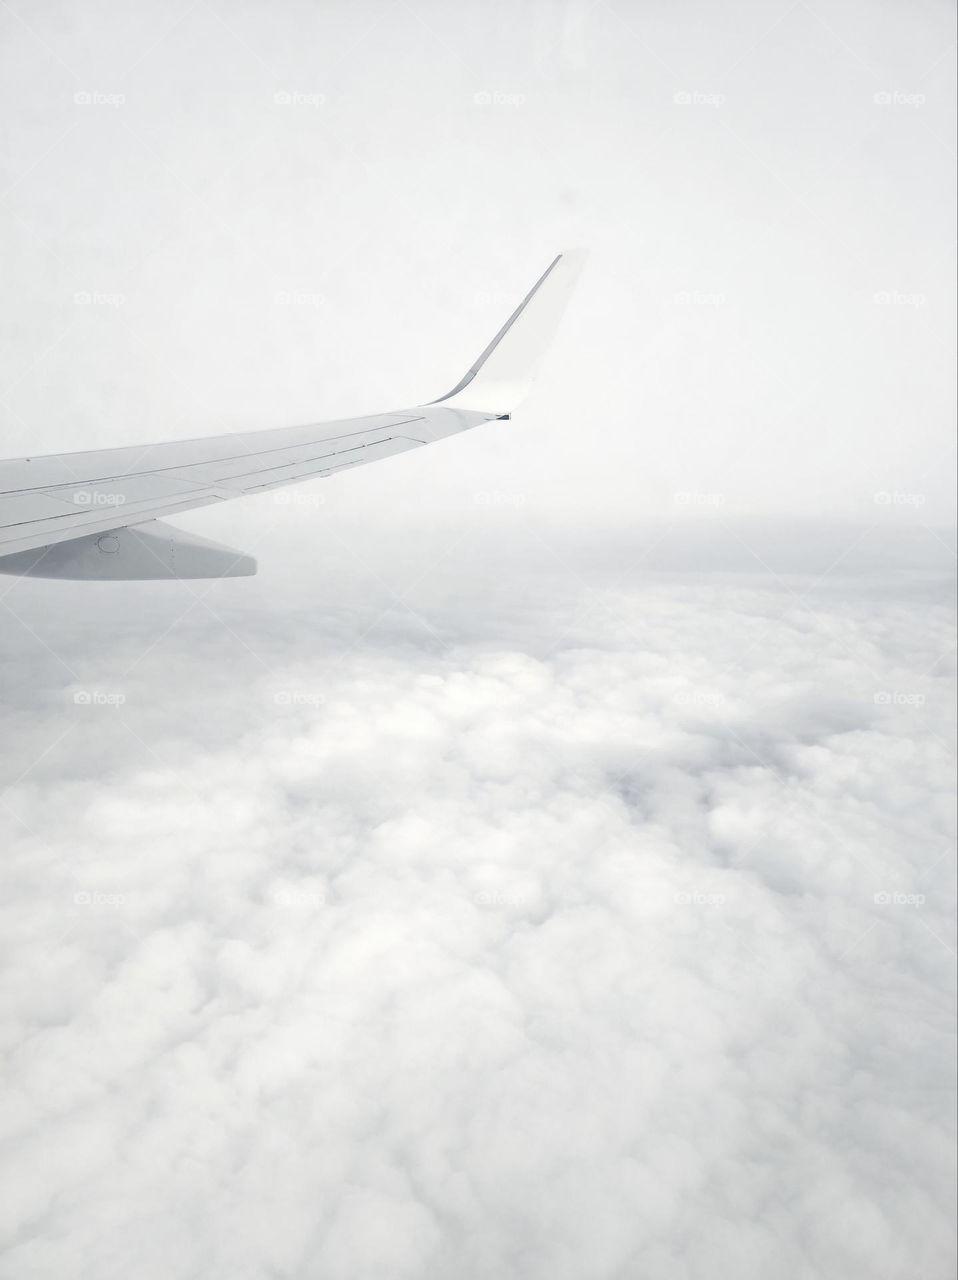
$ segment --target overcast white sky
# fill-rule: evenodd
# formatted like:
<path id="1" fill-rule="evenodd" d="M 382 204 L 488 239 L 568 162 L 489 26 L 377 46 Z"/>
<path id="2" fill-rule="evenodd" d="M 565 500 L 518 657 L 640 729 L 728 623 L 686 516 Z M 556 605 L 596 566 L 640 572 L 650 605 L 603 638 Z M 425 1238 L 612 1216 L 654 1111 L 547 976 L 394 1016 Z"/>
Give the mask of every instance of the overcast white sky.
<path id="1" fill-rule="evenodd" d="M 952 6 L 931 4 L 658 4 L 231 4 L 214 0 L 76 7 L 46 2 L 0 8 L 8 192 L 0 208 L 8 265 L 2 308 L 6 455 L 330 417 L 418 402 L 450 387 L 557 249 L 584 243 L 593 256 L 551 372 L 505 455 L 530 498 L 568 522 L 672 515 L 675 493 L 722 494 L 728 513 L 797 513 L 872 521 L 875 492 L 922 494 L 925 524 L 951 525 L 954 298 Z M 374 480 L 376 509 L 394 499 L 390 473 Z M 459 453 L 481 468 L 487 443 L 470 440 Z M 122 304 L 76 305 L 82 293 L 123 296 Z M 895 504 L 881 519 L 913 521 L 914 511 Z M 453 463 L 428 460 L 430 482 Z"/>
<path id="2" fill-rule="evenodd" d="M 0 3 L 0 237 L 0 456 L 33 454 L 314 420 L 420 403 L 452 386 L 558 249 L 585 244 L 591 259 L 534 395 L 513 420 L 334 479 L 181 517 L 181 525 L 257 555 L 258 578 L 203 584 L 78 584 L 0 579 L 3 926 L 0 1277 L 33 1280 L 74 1275 L 211 1280 L 516 1280 L 937 1279 L 954 1273 L 954 9 L 942 3 L 428 3 Z"/>

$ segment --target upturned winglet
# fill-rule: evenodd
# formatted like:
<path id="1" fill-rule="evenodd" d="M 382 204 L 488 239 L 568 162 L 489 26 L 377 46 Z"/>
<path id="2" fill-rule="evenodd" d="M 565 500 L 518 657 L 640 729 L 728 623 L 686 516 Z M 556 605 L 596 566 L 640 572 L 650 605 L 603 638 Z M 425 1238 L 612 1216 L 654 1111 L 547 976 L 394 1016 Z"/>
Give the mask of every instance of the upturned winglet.
<path id="1" fill-rule="evenodd" d="M 527 395 L 539 364 L 553 337 L 586 257 L 585 250 L 577 249 L 557 256 L 461 380 L 453 389 L 432 403 L 507 416 Z"/>

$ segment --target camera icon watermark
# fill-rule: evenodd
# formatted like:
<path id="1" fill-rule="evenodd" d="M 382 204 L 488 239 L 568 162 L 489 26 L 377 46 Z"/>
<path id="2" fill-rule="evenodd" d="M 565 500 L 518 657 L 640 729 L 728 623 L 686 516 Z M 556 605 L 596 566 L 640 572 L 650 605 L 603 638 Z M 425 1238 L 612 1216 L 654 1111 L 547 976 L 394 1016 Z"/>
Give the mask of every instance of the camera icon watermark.
<path id="1" fill-rule="evenodd" d="M 508 889 L 490 889 L 480 891 L 474 896 L 475 905 L 485 908 L 501 908 L 522 909 L 528 907 L 531 901 L 530 895 L 521 891 Z"/>
<path id="2" fill-rule="evenodd" d="M 127 300 L 126 295 L 118 292 L 105 292 L 82 290 L 74 293 L 73 298 L 74 305 L 83 306 L 100 306 L 118 308 L 124 305 Z"/>
<path id="3" fill-rule="evenodd" d="M 675 704 L 682 706 L 717 708 L 725 703 L 725 696 L 717 691 L 696 689 L 678 691 L 674 696 Z"/>
<path id="4" fill-rule="evenodd" d="M 273 304 L 279 306 L 302 307 L 311 307 L 318 308 L 325 305 L 326 298 L 323 293 L 293 290 L 282 290 L 276 292 L 273 297 Z"/>
<path id="5" fill-rule="evenodd" d="M 727 498 L 723 493 L 713 492 L 677 491 L 673 496 L 673 503 L 678 506 L 705 508 L 709 507 L 716 508 L 724 506 Z"/>
<path id="6" fill-rule="evenodd" d="M 83 706 L 110 707 L 116 708 L 124 705 L 127 700 L 125 694 L 116 691 L 88 690 L 75 690 L 72 699 L 75 706 Z"/>
<path id="7" fill-rule="evenodd" d="M 706 92 L 695 90 L 684 90 L 673 93 L 673 104 L 683 106 L 695 106 L 718 107 L 724 105 L 727 101 L 726 95 L 720 93 Z"/>
<path id="8" fill-rule="evenodd" d="M 720 907 L 726 905 L 727 899 L 725 894 L 693 890 L 689 891 L 678 891 L 673 896 L 674 905 L 683 906 L 710 907 Z"/>
<path id="9" fill-rule="evenodd" d="M 927 296 L 920 292 L 906 292 L 895 290 L 878 290 L 873 295 L 873 305 L 918 308 L 924 307 L 927 302 Z"/>
<path id="10" fill-rule="evenodd" d="M 927 101 L 926 94 L 896 90 L 877 91 L 873 96 L 873 102 L 879 106 L 905 106 L 913 109 L 923 107 Z"/>
<path id="11" fill-rule="evenodd" d="M 126 102 L 126 94 L 114 92 L 110 93 L 96 90 L 76 91 L 73 96 L 73 103 L 78 106 L 87 106 L 115 108 L 123 106 Z"/>
<path id="12" fill-rule="evenodd" d="M 115 909 L 131 904 L 131 895 L 124 893 L 106 892 L 99 890 L 80 890 L 73 895 L 73 904 L 80 907 L 99 907 Z"/>
<path id="13" fill-rule="evenodd" d="M 273 103 L 278 106 L 318 108 L 326 105 L 327 99 L 326 94 L 315 92 L 306 92 L 286 90 L 274 92 Z"/>
<path id="14" fill-rule="evenodd" d="M 520 93 L 486 90 L 474 92 L 473 103 L 477 106 L 492 106 L 517 107 L 524 106 L 528 99 L 525 94 Z"/>
<path id="15" fill-rule="evenodd" d="M 311 690 L 297 689 L 293 690 L 285 689 L 275 691 L 272 698 L 274 705 L 282 707 L 315 707 L 322 706 L 325 701 L 323 693 Z"/>
<path id="16" fill-rule="evenodd" d="M 285 909 L 304 910 L 317 910 L 327 906 L 327 896 L 324 890 L 296 888 L 291 887 L 274 891 L 271 899 L 274 906 Z"/>
<path id="17" fill-rule="evenodd" d="M 519 507 L 524 505 L 526 501 L 525 495 L 521 493 L 512 493 L 499 490 L 491 491 L 477 491 L 473 496 L 473 504 L 482 507 Z"/>
<path id="18" fill-rule="evenodd" d="M 89 508 L 94 507 L 119 507 L 126 503 L 126 496 L 122 493 L 97 490 L 78 490 L 73 492 L 72 499 L 74 505 Z"/>
<path id="19" fill-rule="evenodd" d="M 876 705 L 885 706 L 907 707 L 911 708 L 924 706 L 926 702 L 925 694 L 908 692 L 883 690 L 875 692 L 873 701 Z"/>
<path id="20" fill-rule="evenodd" d="M 905 506 L 920 507 L 926 504 L 927 499 L 925 494 L 899 491 L 895 491 L 878 491 L 873 496 L 873 503 L 878 506 L 896 507 Z"/>
<path id="21" fill-rule="evenodd" d="M 693 290 L 680 290 L 673 295 L 673 304 L 680 306 L 699 306 L 716 307 L 726 305 L 727 297 L 724 293 L 716 292 L 705 292 Z"/>

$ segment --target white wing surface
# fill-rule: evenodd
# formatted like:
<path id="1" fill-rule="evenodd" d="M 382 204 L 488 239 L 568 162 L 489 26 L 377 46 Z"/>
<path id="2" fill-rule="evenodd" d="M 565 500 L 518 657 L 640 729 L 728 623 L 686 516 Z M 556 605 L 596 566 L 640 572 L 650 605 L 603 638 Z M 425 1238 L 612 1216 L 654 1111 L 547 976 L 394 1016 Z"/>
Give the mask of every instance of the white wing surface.
<path id="1" fill-rule="evenodd" d="M 559 255 L 461 381 L 442 399 L 418 408 L 325 423 L 172 442 L 0 461 L 0 572 L 46 577 L 102 579 L 218 577 L 255 573 L 254 559 L 164 524 L 169 515 L 360 466 L 454 435 L 489 420 L 507 418 L 524 394 L 554 330 L 580 266 L 581 254 Z"/>

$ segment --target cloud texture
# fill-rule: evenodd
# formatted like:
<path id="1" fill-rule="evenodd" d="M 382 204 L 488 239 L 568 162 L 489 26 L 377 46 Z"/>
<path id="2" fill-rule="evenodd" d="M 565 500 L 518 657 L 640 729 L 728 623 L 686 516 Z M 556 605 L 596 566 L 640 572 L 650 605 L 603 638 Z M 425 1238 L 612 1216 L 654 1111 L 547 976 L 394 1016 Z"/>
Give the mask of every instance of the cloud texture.
<path id="1" fill-rule="evenodd" d="M 950 1256 L 954 874 L 948 739 L 950 609 L 933 587 L 843 584 L 842 599 L 804 601 L 796 580 L 651 575 L 585 596 L 534 576 L 469 636 L 454 603 L 419 625 L 421 598 L 384 615 L 359 643 L 335 641 L 343 616 L 293 614 L 284 640 L 228 604 L 173 632 L 134 666 L 156 617 L 119 627 L 112 657 L 89 661 L 89 636 L 76 638 L 83 669 L 60 677 L 55 696 L 70 707 L 33 725 L 34 755 L 47 734 L 51 749 L 5 797 L 7 1086 L 3 1114 L 5 1276 L 283 1277 L 890 1277 L 946 1275 Z M 452 602 L 460 563 L 429 586 Z M 234 655 L 243 688 L 211 656 Z"/>

